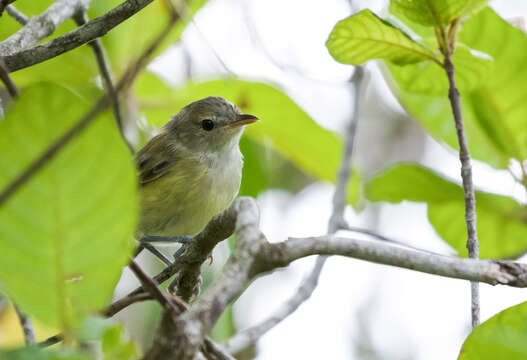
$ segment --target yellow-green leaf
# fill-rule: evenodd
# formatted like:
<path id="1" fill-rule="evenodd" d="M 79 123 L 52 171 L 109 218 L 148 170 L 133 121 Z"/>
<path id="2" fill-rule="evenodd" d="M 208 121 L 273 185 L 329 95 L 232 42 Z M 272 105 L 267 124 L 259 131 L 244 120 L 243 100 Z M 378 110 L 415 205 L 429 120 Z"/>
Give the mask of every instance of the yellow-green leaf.
<path id="1" fill-rule="evenodd" d="M 132 250 L 137 214 L 136 177 L 133 159 L 121 139 L 113 118 L 109 116 L 101 116 L 67 145 L 10 198 L 0 209 L 0 290 L 11 298 L 25 311 L 43 323 L 63 329 L 72 327 L 86 314 L 104 306 L 109 299 Z M 43 82 L 26 88 L 8 110 L 5 118 L 0 121 L 0 190 L 8 184 L 88 110 L 89 105 L 65 88 Z"/>
<path id="2" fill-rule="evenodd" d="M 338 22 L 333 29 L 326 44 L 331 55 L 339 62 L 347 64 L 358 65 L 373 59 L 383 59 L 399 65 L 412 64 L 427 60 L 438 61 L 433 51 L 413 40 L 400 29 L 383 20 L 369 10 L 364 10 L 358 13 Z"/>

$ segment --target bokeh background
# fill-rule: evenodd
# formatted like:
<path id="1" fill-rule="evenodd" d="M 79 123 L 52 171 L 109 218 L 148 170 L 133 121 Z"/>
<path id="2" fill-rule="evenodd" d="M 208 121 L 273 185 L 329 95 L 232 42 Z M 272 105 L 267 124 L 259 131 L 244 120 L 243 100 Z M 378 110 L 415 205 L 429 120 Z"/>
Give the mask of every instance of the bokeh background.
<path id="1" fill-rule="evenodd" d="M 186 25 L 179 42 L 169 47 L 147 68 L 170 88 L 178 88 L 190 80 L 197 82 L 229 77 L 268 83 L 282 90 L 319 125 L 338 134 L 342 133 L 352 114 L 354 94 L 349 82 L 353 67 L 337 63 L 328 53 L 324 43 L 335 23 L 353 12 L 368 8 L 381 15 L 386 12 L 387 1 L 353 1 L 335 0 L 209 0 Z M 376 359 L 415 360 L 454 359 L 470 329 L 470 296 L 468 283 L 345 258 L 333 257 L 326 263 L 316 292 L 297 311 L 269 332 L 244 356 L 261 360 L 280 359 Z M 420 125 L 409 117 L 392 94 L 377 63 L 367 63 L 366 76 L 360 94 L 360 107 L 353 163 L 365 180 L 395 162 L 408 161 L 417 162 L 460 181 L 457 155 L 428 136 Z M 245 182 L 241 192 L 256 195 L 262 212 L 261 228 L 272 243 L 288 238 L 326 234 L 334 185 L 329 182 L 318 181 L 268 147 L 245 140 L 242 144 L 248 168 L 258 163 L 261 174 L 259 188 Z M 444 254 L 455 254 L 454 250 L 439 238 L 427 219 L 425 204 L 408 202 L 393 204 L 364 202 L 356 209 L 348 206 L 345 216 L 351 225 L 370 229 L 413 246 Z M 293 293 L 314 264 L 314 258 L 307 258 L 255 281 L 221 319 L 214 331 L 215 339 L 224 340 L 234 333 L 264 319 Z M 509 172 L 497 170 L 475 160 L 474 179 L 477 188 L 514 197 L 523 204 L 527 199 L 523 187 L 518 186 Z M 134 339 L 145 347 L 150 341 L 160 310 L 156 303 L 137 304 L 118 315 Z M 482 320 L 527 298 L 527 290 L 481 285 L 481 304 Z M 129 126 L 128 135 L 141 145 L 167 117 L 164 110 L 152 122 L 140 107 L 128 114 L 139 126 Z M 520 0 L 494 1 L 490 4 L 502 17 L 520 25 L 527 14 L 527 2 Z M 10 308 L 5 308 L 0 315 L 0 340 L 3 346 L 21 342 L 15 316 Z M 225 242 L 215 250 L 213 265 L 204 265 L 204 288 L 219 271 L 229 255 L 229 244 Z M 114 296 L 118 298 L 137 285 L 133 276 L 125 271 Z M 139 260 L 152 274 L 160 270 L 160 265 L 148 255 L 142 255 Z M 287 111 L 281 120 L 285 128 L 291 123 Z M 296 123 L 291 131 L 301 134 L 306 129 Z M 41 334 L 53 334 L 53 329 L 38 328 Z M 341 231 L 342 236 L 360 236 Z M 314 142 L 312 148 L 327 144 Z M 173 113 L 178 110 L 178 104 L 174 103 Z M 164 248 L 168 255 L 174 249 Z"/>

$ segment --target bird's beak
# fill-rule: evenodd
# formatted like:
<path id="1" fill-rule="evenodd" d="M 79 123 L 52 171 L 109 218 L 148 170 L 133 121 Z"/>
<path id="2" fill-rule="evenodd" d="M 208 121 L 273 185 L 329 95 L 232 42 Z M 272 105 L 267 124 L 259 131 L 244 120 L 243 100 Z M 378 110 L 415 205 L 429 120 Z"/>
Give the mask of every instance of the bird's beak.
<path id="1" fill-rule="evenodd" d="M 246 114 L 239 114 L 241 115 L 237 115 L 237 119 L 233 122 L 224 126 L 226 128 L 233 128 L 253 123 L 260 120 L 256 117 L 257 116 Z"/>

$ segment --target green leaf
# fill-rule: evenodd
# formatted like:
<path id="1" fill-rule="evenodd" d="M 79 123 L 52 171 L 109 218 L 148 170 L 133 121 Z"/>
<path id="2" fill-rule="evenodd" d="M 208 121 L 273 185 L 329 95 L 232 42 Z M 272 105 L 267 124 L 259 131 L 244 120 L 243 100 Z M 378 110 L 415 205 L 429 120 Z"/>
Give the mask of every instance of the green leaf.
<path id="1" fill-rule="evenodd" d="M 527 51 L 527 36 L 519 29 L 511 25 L 500 17 L 493 11 L 487 8 L 471 19 L 466 23 L 459 35 L 459 39 L 470 47 L 488 54 L 494 59 L 493 65 L 489 70 L 480 86 L 470 96 L 470 105 L 476 115 L 480 126 L 489 138 L 498 145 L 507 156 L 522 160 L 527 158 L 527 128 L 525 124 L 525 114 L 527 114 L 527 104 L 524 100 L 527 96 L 527 89 L 524 85 L 527 81 L 527 72 L 524 55 Z"/>
<path id="2" fill-rule="evenodd" d="M 279 90 L 267 84 L 232 79 L 228 80 L 216 80 L 198 84 L 190 83 L 180 89 L 169 89 L 160 80 L 144 75 L 137 84 L 138 93 L 140 97 L 141 108 L 150 123 L 159 126 L 165 123 L 184 106 L 190 102 L 209 96 L 221 96 L 238 105 L 244 112 L 258 116 L 262 120 L 247 127 L 244 136 L 263 146 L 272 148 L 305 173 L 315 179 L 334 182 L 336 173 L 340 164 L 342 145 L 341 141 L 331 132 L 322 128 L 315 122 L 296 104 L 289 97 Z M 165 87 L 166 98 L 156 96 L 148 97 L 149 90 L 155 93 L 159 92 L 158 87 Z M 357 205 L 360 190 L 356 189 L 351 192 L 351 204 Z M 353 186 L 358 188 L 361 184 L 358 177 Z"/>
<path id="3" fill-rule="evenodd" d="M 527 69 L 524 65 L 524 55 L 527 51 L 527 37 L 519 30 L 510 25 L 491 10 L 485 9 L 469 20 L 462 29 L 459 35 L 459 40 L 469 47 L 487 54 L 493 59 L 485 69 L 472 70 L 459 63 L 456 78 L 461 84 L 461 100 L 466 132 L 471 153 L 474 158 L 484 161 L 497 168 L 507 168 L 510 158 L 522 160 L 527 158 L 527 128 L 524 124 L 524 116 L 527 112 L 527 103 L 523 100 L 527 95 L 527 89 L 524 85 L 527 81 Z M 439 95 L 440 90 L 444 88 L 445 80 L 441 80 L 438 73 L 436 77 L 430 73 L 430 84 L 427 89 L 424 76 L 418 77 L 419 70 L 417 66 L 401 68 L 389 66 L 392 76 L 400 82 L 398 96 L 405 108 L 437 139 L 456 149 L 458 144 L 451 108 L 446 93 Z M 462 77 L 475 79 L 482 70 L 479 82 L 470 81 L 467 87 Z M 472 69 L 478 69 L 479 65 L 471 61 Z M 416 77 L 415 84 L 411 84 L 412 75 Z"/>
<path id="4" fill-rule="evenodd" d="M 527 342 L 524 341 L 527 334 L 527 301 L 504 310 L 483 323 L 474 329 L 465 341 L 460 351 L 459 360 L 493 360 L 497 359 L 518 360 L 522 360 L 527 358 Z"/>
<path id="5" fill-rule="evenodd" d="M 124 329 L 120 324 L 107 328 L 102 337 L 102 348 L 104 355 L 104 360 L 128 360 L 134 358 L 137 354 L 134 343 L 129 340 L 124 331 Z"/>
<path id="6" fill-rule="evenodd" d="M 434 53 L 429 49 L 413 40 L 400 29 L 383 20 L 368 10 L 364 10 L 338 22 L 333 29 L 326 44 L 330 53 L 336 61 L 347 64 L 358 65 L 373 59 L 382 59 L 390 61 L 398 65 L 412 64 L 427 60 L 439 61 Z"/>
<path id="7" fill-rule="evenodd" d="M 398 66 L 387 63 L 389 70 L 397 84 L 403 91 L 430 96 L 446 97 L 448 93 L 449 85 L 444 69 L 436 63 L 432 62 L 422 62 L 405 66 Z M 452 58 L 456 70 L 455 75 L 457 87 L 461 93 L 465 93 L 474 89 L 480 85 L 489 69 L 492 64 L 491 58 L 482 54 L 472 53 L 470 49 L 462 44 L 458 44 Z"/>
<path id="8" fill-rule="evenodd" d="M 440 236 L 463 256 L 467 256 L 466 244 L 467 234 L 464 216 L 465 212 L 464 195 L 462 188 L 458 185 L 425 168 L 410 164 L 399 164 L 373 178 L 366 186 L 366 197 L 372 201 L 384 201 L 396 203 L 406 200 L 417 202 L 424 202 L 428 204 L 428 219 Z M 476 191 L 476 207 L 478 235 L 480 244 L 480 257 L 485 258 L 498 258 L 518 256 L 527 249 L 527 227 L 524 221 L 526 209 L 514 200 L 504 196 Z"/>
<path id="9" fill-rule="evenodd" d="M 80 353 L 73 349 L 64 347 L 53 349 L 44 349 L 37 345 L 6 351 L 0 351 L 0 359 L 5 360 L 91 360 L 90 356 Z"/>
<path id="10" fill-rule="evenodd" d="M 287 160 L 279 153 L 270 147 L 264 146 L 248 137 L 242 137 L 240 144 L 240 148 L 244 158 L 244 164 L 242 178 L 242 182 L 239 193 L 240 196 L 249 196 L 256 197 L 262 192 L 268 189 L 276 188 L 285 189 L 292 192 L 298 192 L 314 180 L 301 171 L 291 162 Z"/>
<path id="11" fill-rule="evenodd" d="M 473 3 L 476 1 L 462 0 L 390 0 L 390 12 L 391 12 L 398 16 L 403 16 L 414 22 L 418 23 L 422 25 L 431 26 L 439 28 L 449 24 L 454 19 L 463 13 L 469 2 Z"/>
<path id="12" fill-rule="evenodd" d="M 104 306 L 109 299 L 132 250 L 138 208 L 136 190 L 136 175 L 133 160 L 121 139 L 113 119 L 109 116 L 101 116 L 58 153 L 56 157 L 43 167 L 0 208 L 0 289 L 11 297 L 24 310 L 45 324 L 65 330 L 75 325 L 83 315 Z M 44 82 L 25 89 L 0 122 L 0 190 L 24 170 L 28 165 L 88 110 L 88 105 L 67 89 Z"/>
<path id="13" fill-rule="evenodd" d="M 467 5 L 463 11 L 462 14 L 462 20 L 465 21 L 469 18 L 473 16 L 478 12 L 482 10 L 486 7 L 489 2 L 489 0 L 469 0 Z"/>

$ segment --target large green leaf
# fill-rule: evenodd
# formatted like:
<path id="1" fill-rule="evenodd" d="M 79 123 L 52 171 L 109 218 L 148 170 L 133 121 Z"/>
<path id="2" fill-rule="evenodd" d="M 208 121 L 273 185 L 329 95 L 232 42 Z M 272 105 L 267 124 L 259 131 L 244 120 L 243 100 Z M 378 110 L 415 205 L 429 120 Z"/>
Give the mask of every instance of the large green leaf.
<path id="1" fill-rule="evenodd" d="M 425 168 L 410 164 L 400 164 L 378 175 L 367 184 L 366 189 L 368 199 L 372 201 L 384 201 L 396 203 L 406 200 L 417 202 L 424 202 L 428 204 L 428 216 L 429 220 L 439 235 L 463 256 L 467 256 L 466 244 L 467 234 L 464 216 L 465 210 L 463 189 L 458 185 Z M 480 255 L 484 258 L 496 258 L 511 257 L 519 255 L 527 249 L 527 226 L 524 221 L 526 208 L 519 204 L 514 199 L 499 195 L 476 191 L 476 206 L 478 235 L 480 243 Z"/>
<path id="2" fill-rule="evenodd" d="M 467 6 L 470 0 L 390 0 L 390 11 L 397 15 L 403 15 L 412 21 L 426 26 L 441 27 L 448 24 L 454 19 L 460 15 Z"/>
<path id="3" fill-rule="evenodd" d="M 527 69 L 524 65 L 524 55 L 527 51 L 527 37 L 523 32 L 507 23 L 491 10 L 487 8 L 468 20 L 459 34 L 459 40 L 469 47 L 490 55 L 493 60 L 479 76 L 481 79 L 476 86 L 464 86 L 460 77 L 466 66 L 459 64 L 457 78 L 461 85 L 461 102 L 470 151 L 474 158 L 484 161 L 497 168 L 507 168 L 510 157 L 522 160 L 527 158 L 527 129 L 525 118 L 527 111 L 527 104 L 523 99 L 527 97 L 527 89 L 524 85 L 527 81 Z M 398 95 L 405 108 L 437 139 L 446 143 L 453 148 L 458 148 L 457 137 L 447 93 L 440 95 L 439 91 L 444 88 L 445 80 L 438 75 L 429 74 L 430 87 L 426 87 L 424 78 L 418 77 L 419 68 L 415 65 L 403 68 L 388 66 L 393 77 L 400 81 Z M 416 76 L 416 84 L 411 84 L 411 77 Z M 478 70 L 470 78 L 477 78 Z M 467 75 L 471 72 L 465 71 Z"/>
<path id="4" fill-rule="evenodd" d="M 322 128 L 315 122 L 296 104 L 284 93 L 267 84 L 232 79 L 211 81 L 199 84 L 189 83 L 180 89 L 169 89 L 154 75 L 140 77 L 136 89 L 144 111 L 149 122 L 159 126 L 165 123 L 181 108 L 188 103 L 209 96 L 222 96 L 238 105 L 244 112 L 258 116 L 262 120 L 255 124 L 248 126 L 245 133 L 248 138 L 266 147 L 271 147 L 307 174 L 316 179 L 328 181 L 334 181 L 337 170 L 339 166 L 342 149 L 342 143 L 329 131 Z M 356 206 L 360 193 L 360 182 L 358 177 L 351 180 L 350 196 L 349 201 Z M 158 97 L 160 88 L 164 88 L 165 98 Z"/>
<path id="5" fill-rule="evenodd" d="M 64 329 L 76 324 L 78 319 L 86 313 L 102 307 L 109 299 L 132 250 L 132 241 L 137 215 L 136 177 L 134 163 L 120 137 L 114 121 L 109 115 L 96 120 L 80 134 L 26 184 L 19 189 L 0 210 L 0 290 L 14 299 L 21 308 L 44 323 Z M 67 89 L 43 82 L 26 88 L 8 110 L 6 118 L 0 121 L 0 190 L 9 183 L 82 115 L 87 111 L 89 106 Z"/>
<path id="6" fill-rule="evenodd" d="M 333 29 L 326 44 L 331 55 L 339 62 L 347 64 L 358 65 L 373 59 L 384 59 L 399 65 L 412 64 L 427 60 L 438 61 L 436 55 L 429 49 L 413 40 L 400 29 L 383 20 L 368 10 L 364 10 L 338 22 Z"/>
<path id="7" fill-rule="evenodd" d="M 527 343 L 525 339 L 527 335 L 527 301 L 518 305 L 509 308 L 499 313 L 475 328 L 465 341 L 460 351 L 459 360 L 493 360 L 497 359 L 518 360 L 522 360 L 527 358 Z"/>
<path id="8" fill-rule="evenodd" d="M 511 25 L 500 17 L 493 10 L 485 9 L 467 22 L 459 36 L 459 40 L 477 50 L 487 53 L 494 59 L 494 63 L 476 91 L 471 94 L 471 106 L 476 114 L 481 127 L 486 132 L 487 136 L 504 147 L 506 155 L 522 160 L 527 158 L 527 124 L 526 120 L 527 104 L 524 100 L 527 96 L 527 89 L 524 85 L 527 81 L 527 69 L 525 65 L 525 55 L 527 51 L 527 36 L 519 29 Z"/>

